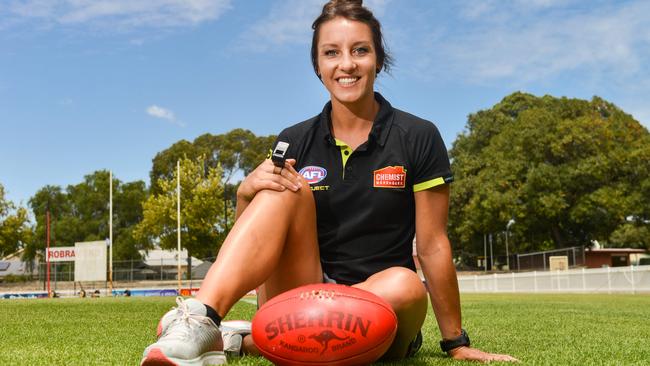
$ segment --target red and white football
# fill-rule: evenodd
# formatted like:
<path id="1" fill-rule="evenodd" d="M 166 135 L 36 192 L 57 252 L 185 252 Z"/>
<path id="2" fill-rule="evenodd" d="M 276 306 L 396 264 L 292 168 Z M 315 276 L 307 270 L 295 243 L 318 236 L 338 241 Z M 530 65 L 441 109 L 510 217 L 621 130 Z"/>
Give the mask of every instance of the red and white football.
<path id="1" fill-rule="evenodd" d="M 397 318 L 390 305 L 378 296 L 366 291 L 352 287 L 334 284 L 316 284 L 300 287 L 283 293 L 268 301 L 258 310 L 252 322 L 252 334 L 254 342 L 263 355 L 277 365 L 288 366 L 327 365 L 345 366 L 370 364 L 382 356 L 392 343 L 397 329 Z"/>

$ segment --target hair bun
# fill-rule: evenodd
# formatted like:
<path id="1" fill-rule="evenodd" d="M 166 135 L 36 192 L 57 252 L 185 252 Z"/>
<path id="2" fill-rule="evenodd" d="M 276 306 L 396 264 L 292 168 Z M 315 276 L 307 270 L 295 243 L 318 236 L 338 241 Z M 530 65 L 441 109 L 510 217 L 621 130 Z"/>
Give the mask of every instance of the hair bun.
<path id="1" fill-rule="evenodd" d="M 363 0 L 330 0 L 325 6 L 325 8 L 336 8 L 346 6 L 355 6 L 362 7 L 363 5 Z"/>

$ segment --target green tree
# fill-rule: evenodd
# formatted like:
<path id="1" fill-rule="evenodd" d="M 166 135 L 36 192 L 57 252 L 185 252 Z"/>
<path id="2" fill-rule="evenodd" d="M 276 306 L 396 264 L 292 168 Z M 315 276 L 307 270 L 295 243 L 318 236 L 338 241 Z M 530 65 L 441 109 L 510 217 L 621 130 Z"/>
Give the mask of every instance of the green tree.
<path id="1" fill-rule="evenodd" d="M 14 204 L 5 198 L 5 193 L 4 188 L 0 183 L 0 258 L 13 253 L 19 249 L 23 248 L 31 239 L 32 235 L 32 229 L 29 224 L 28 213 L 26 209 L 22 207 L 16 208 Z"/>
<path id="2" fill-rule="evenodd" d="M 133 235 L 133 231 L 137 224 L 143 220 L 143 205 L 148 196 L 148 190 L 144 181 L 138 181 L 123 183 L 116 181 L 114 184 L 114 196 L 113 201 L 114 207 L 113 211 L 114 243 L 113 256 L 118 260 L 128 260 L 141 259 L 140 250 L 146 249 L 147 246 L 145 242 L 137 241 Z"/>
<path id="3" fill-rule="evenodd" d="M 27 259 L 34 259 L 39 251 L 44 251 L 46 239 L 46 211 L 50 210 L 50 246 L 72 246 L 75 242 L 101 240 L 109 238 L 109 171 L 101 170 L 85 176 L 83 182 L 68 186 L 65 192 L 59 186 L 47 186 L 42 188 L 30 199 L 29 203 L 37 223 L 34 238 L 23 256 Z M 115 260 L 140 258 L 138 250 L 144 248 L 134 240 L 132 234 L 133 226 L 142 219 L 142 204 L 148 195 L 144 181 L 124 183 L 113 177 L 113 239 L 114 249 L 113 254 Z"/>
<path id="4" fill-rule="evenodd" d="M 238 174 L 247 175 L 265 159 L 276 136 L 257 136 L 248 130 L 240 129 L 235 129 L 227 133 L 219 135 L 205 134 L 198 137 L 191 143 L 185 140 L 179 141 L 167 149 L 157 154 L 153 161 L 152 169 L 150 173 L 152 193 L 156 194 L 161 192 L 160 186 L 156 183 L 163 178 L 168 179 L 173 176 L 176 168 L 176 162 L 183 158 L 195 160 L 202 156 L 207 167 L 214 168 L 220 167 L 223 175 L 222 180 L 225 184 L 231 184 Z"/>
<path id="5" fill-rule="evenodd" d="M 46 240 L 46 213 L 49 208 L 50 216 L 50 242 L 51 246 L 57 246 L 59 240 L 62 244 L 59 246 L 64 246 L 72 240 L 70 236 L 72 234 L 70 230 L 65 230 L 66 226 L 64 219 L 70 216 L 71 209 L 66 193 L 58 186 L 53 186 L 49 185 L 40 189 L 28 202 L 34 216 L 36 223 L 32 240 L 27 245 L 23 254 L 23 260 L 30 262 L 37 258 L 38 254 L 45 252 Z"/>
<path id="6" fill-rule="evenodd" d="M 177 161 L 183 158 L 196 159 L 201 155 L 196 147 L 191 143 L 186 140 L 180 140 L 161 152 L 157 153 L 152 162 L 152 169 L 150 173 L 150 178 L 151 194 L 158 194 L 163 191 L 158 182 L 164 180 L 168 180 L 173 178 L 175 173 Z"/>
<path id="7" fill-rule="evenodd" d="M 650 250 L 650 229 L 648 224 L 643 225 L 629 223 L 618 226 L 611 236 L 611 241 L 621 247 L 644 247 Z"/>
<path id="8" fill-rule="evenodd" d="M 513 93 L 489 110 L 480 111 L 469 116 L 466 132 L 457 137 L 450 152 L 456 182 L 453 186 L 450 212 L 451 236 L 463 252 L 483 252 L 483 234 L 503 232 L 508 221 L 513 218 L 517 221 L 511 228 L 513 249 L 520 252 L 572 245 L 588 244 L 592 238 L 615 246 L 628 224 L 625 218 L 630 215 L 644 219 L 650 218 L 650 133 L 631 117 L 612 104 L 596 97 L 589 101 L 548 96 L 538 97 L 523 93 Z"/>
<path id="9" fill-rule="evenodd" d="M 248 130 L 240 129 L 235 129 L 224 134 L 214 135 L 207 133 L 198 137 L 191 143 L 185 140 L 178 141 L 170 147 L 157 154 L 153 160 L 152 169 L 150 173 L 152 194 L 159 194 L 163 191 L 158 181 L 165 179 L 171 179 L 174 175 L 177 161 L 183 158 L 196 160 L 202 157 L 207 169 L 220 167 L 222 174 L 221 180 L 224 188 L 221 198 L 226 206 L 225 211 L 229 212 L 234 210 L 236 203 L 236 193 L 240 179 L 256 168 L 267 156 L 270 148 L 276 137 L 272 135 L 266 136 L 257 136 Z M 228 220 L 226 213 L 224 224 L 227 232 L 233 221 Z"/>
<path id="10" fill-rule="evenodd" d="M 239 171 L 246 175 L 252 171 L 265 159 L 272 144 L 276 137 L 274 135 L 266 136 L 257 136 L 248 130 L 240 129 L 235 129 L 225 134 L 217 135 L 204 134 L 195 139 L 194 144 L 199 150 L 201 154 L 207 156 L 207 162 L 210 167 L 214 167 L 220 165 L 224 173 L 224 181 L 229 183 L 236 174 Z"/>
<path id="11" fill-rule="evenodd" d="M 194 256 L 204 257 L 215 256 L 225 236 L 224 203 L 220 198 L 223 194 L 222 171 L 220 167 L 208 167 L 204 158 L 195 159 L 185 158 L 180 160 L 181 170 L 180 178 L 181 194 L 181 239 L 182 247 L 188 250 L 189 257 Z M 144 213 L 143 220 L 135 226 L 134 234 L 135 238 L 152 246 L 157 243 L 162 249 L 177 249 L 177 176 L 175 171 L 171 178 L 162 178 L 158 180 L 158 185 L 161 192 L 150 196 L 143 205 Z M 227 219 L 232 220 L 233 215 L 230 211 Z"/>

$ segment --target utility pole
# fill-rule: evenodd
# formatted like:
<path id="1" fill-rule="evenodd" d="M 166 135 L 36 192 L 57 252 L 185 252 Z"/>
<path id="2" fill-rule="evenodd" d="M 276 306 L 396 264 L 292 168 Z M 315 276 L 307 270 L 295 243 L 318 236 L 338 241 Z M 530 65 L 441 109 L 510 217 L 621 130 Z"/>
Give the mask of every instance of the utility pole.
<path id="1" fill-rule="evenodd" d="M 181 296 L 181 242 L 180 219 L 180 160 L 177 160 L 177 251 L 178 255 L 177 266 L 178 290 L 178 295 Z"/>
<path id="2" fill-rule="evenodd" d="M 50 284 L 50 232 L 50 220 L 49 201 L 46 213 L 46 254 L 47 276 L 47 287 L 48 297 L 52 297 L 51 289 Z"/>
<path id="3" fill-rule="evenodd" d="M 109 171 L 109 293 L 111 297 L 113 293 L 113 219 L 113 203 L 112 188 L 113 190 L 112 183 L 112 171 Z"/>

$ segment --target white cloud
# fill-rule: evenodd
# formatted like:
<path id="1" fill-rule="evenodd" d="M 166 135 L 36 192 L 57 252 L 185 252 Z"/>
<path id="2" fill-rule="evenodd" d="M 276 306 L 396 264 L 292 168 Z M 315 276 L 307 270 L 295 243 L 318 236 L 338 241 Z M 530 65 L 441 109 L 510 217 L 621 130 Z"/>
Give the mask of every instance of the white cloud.
<path id="1" fill-rule="evenodd" d="M 503 82 L 520 85 L 560 77 L 566 72 L 582 72 L 590 75 L 593 80 L 603 79 L 625 82 L 643 76 L 646 80 L 650 55 L 650 3 L 645 1 L 627 2 L 625 6 L 605 6 L 574 11 L 570 6 L 562 8 L 557 1 L 539 0 L 534 3 L 525 3 L 530 7 L 546 8 L 546 12 L 528 12 L 521 10 L 522 3 L 515 1 L 510 7 L 491 3 L 479 4 L 474 8 L 475 13 L 469 14 L 467 8 L 461 9 L 459 24 L 447 24 L 442 34 L 439 29 L 429 31 L 429 39 L 422 37 L 401 49 L 407 53 L 420 52 L 421 59 L 415 71 L 424 75 L 458 78 L 471 83 L 486 83 Z M 405 49 L 417 43 L 424 46 L 416 51 Z"/>
<path id="2" fill-rule="evenodd" d="M 475 19 L 480 17 L 487 18 L 494 20 L 498 20 L 506 18 L 511 18 L 515 14 L 519 15 L 533 12 L 537 12 L 556 7 L 563 8 L 577 2 L 579 0 L 467 0 L 460 3 L 460 14 L 465 17 L 471 19 Z"/>
<path id="3" fill-rule="evenodd" d="M 311 26 L 313 22 L 320 13 L 324 2 L 323 0 L 288 0 L 286 1 L 281 1 L 273 5 L 268 15 L 255 24 L 242 35 L 242 42 L 246 44 L 246 48 L 260 51 L 268 49 L 270 46 L 288 44 L 310 44 L 312 31 Z M 369 0 L 364 2 L 364 6 L 368 7 L 377 17 L 381 17 L 391 0 Z"/>
<path id="4" fill-rule="evenodd" d="M 167 120 L 169 122 L 183 127 L 186 125 L 182 122 L 177 120 L 174 114 L 171 110 L 155 105 L 150 105 L 146 110 L 147 114 L 156 118 Z"/>
<path id="5" fill-rule="evenodd" d="M 230 8 L 231 0 L 158 0 L 154 1 L 146 0 L 30 0 L 18 1 L 14 0 L 7 5 L 5 10 L 0 9 L 0 19 L 7 23 L 15 23 L 19 20 L 37 19 L 57 24 L 78 25 L 89 25 L 112 28 L 165 27 L 194 25 L 216 19 Z"/>

